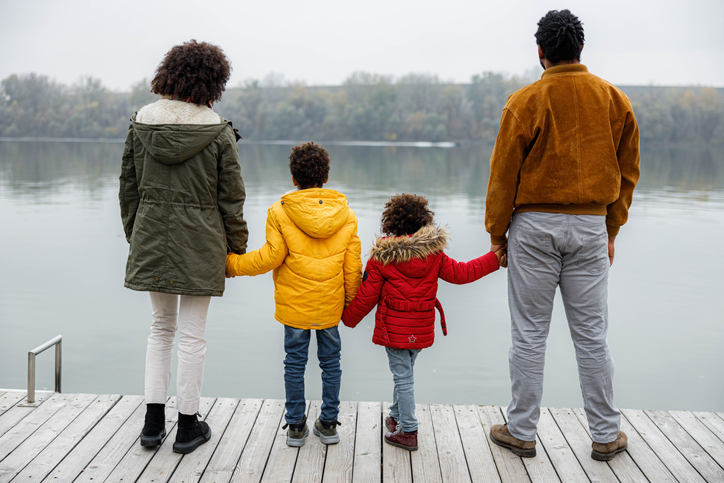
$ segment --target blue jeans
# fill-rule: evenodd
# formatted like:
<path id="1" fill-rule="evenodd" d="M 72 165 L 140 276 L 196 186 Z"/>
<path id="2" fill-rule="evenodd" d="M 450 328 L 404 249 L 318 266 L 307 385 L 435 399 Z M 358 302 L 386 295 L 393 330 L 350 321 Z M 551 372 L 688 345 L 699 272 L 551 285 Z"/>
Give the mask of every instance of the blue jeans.
<path id="1" fill-rule="evenodd" d="M 393 375 L 394 384 L 393 399 L 393 403 L 390 407 L 390 411 L 389 416 L 393 417 L 399 424 L 402 432 L 406 433 L 418 430 L 418 422 L 415 415 L 414 382 L 414 364 L 420 350 L 413 350 L 389 348 L 387 346 L 386 350 L 390 369 Z"/>
<path id="2" fill-rule="evenodd" d="M 284 341 L 286 356 L 284 362 L 285 370 L 286 412 L 285 419 L 288 424 L 300 423 L 304 417 L 306 407 L 304 377 L 308 356 L 308 351 L 311 334 L 311 330 L 297 329 L 285 325 L 285 332 Z M 327 421 L 336 421 L 339 413 L 339 396 L 342 370 L 340 365 L 341 349 L 341 341 L 337 326 L 326 329 L 315 330 L 317 341 L 317 354 L 322 374 L 322 401 L 320 419 Z"/>

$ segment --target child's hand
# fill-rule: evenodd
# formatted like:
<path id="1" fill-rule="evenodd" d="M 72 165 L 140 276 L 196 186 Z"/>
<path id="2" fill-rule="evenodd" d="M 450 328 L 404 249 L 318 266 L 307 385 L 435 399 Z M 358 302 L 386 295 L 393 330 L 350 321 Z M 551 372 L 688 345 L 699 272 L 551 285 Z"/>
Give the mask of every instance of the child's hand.
<path id="1" fill-rule="evenodd" d="M 507 244 L 501 246 L 494 252 L 498 260 L 501 267 L 506 268 L 508 267 L 507 250 Z"/>

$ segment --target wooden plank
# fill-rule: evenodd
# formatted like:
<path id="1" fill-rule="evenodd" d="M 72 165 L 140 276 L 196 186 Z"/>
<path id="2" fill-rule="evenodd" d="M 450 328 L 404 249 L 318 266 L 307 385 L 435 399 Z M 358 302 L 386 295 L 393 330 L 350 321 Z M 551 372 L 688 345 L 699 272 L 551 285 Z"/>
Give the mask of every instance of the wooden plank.
<path id="1" fill-rule="evenodd" d="M 722 441 L 724 441 L 724 419 L 720 418 L 716 413 L 712 412 L 693 412 L 694 416 L 700 421 Z"/>
<path id="2" fill-rule="evenodd" d="M 548 410 L 564 437 L 568 445 L 573 452 L 588 477 L 592 481 L 617 483 L 618 479 L 611 468 L 606 462 L 596 461 L 591 458 L 591 450 L 592 440 L 572 409 L 549 408 Z M 626 479 L 625 481 L 647 481 L 645 477 L 639 472 L 635 480 Z M 621 454 L 615 457 L 619 458 Z"/>
<path id="3" fill-rule="evenodd" d="M 455 405 L 454 409 L 458 428 L 469 471 L 473 482 L 501 482 L 487 439 L 487 435 L 479 418 L 477 407 L 473 405 Z"/>
<path id="4" fill-rule="evenodd" d="M 34 459 L 17 474 L 17 480 L 26 482 L 35 481 L 40 481 L 48 475 L 66 456 L 108 413 L 120 399 L 121 395 L 101 395 L 93 399 L 79 416 L 74 419 L 52 442 L 36 455 Z M 51 431 L 43 425 L 36 434 L 42 431 Z"/>
<path id="5" fill-rule="evenodd" d="M 535 458 L 521 458 L 530 479 L 535 482 L 542 481 L 561 481 L 549 456 L 546 452 L 538 434 L 536 440 L 537 453 Z M 499 410 L 504 417 L 507 413 L 507 407 L 500 407 Z"/>
<path id="6" fill-rule="evenodd" d="M 0 482 L 8 482 L 14 477 L 41 452 L 91 404 L 97 396 L 86 394 L 69 395 L 66 400 L 66 404 L 51 416 L 30 435 L 9 455 L 0 464 Z"/>
<path id="7" fill-rule="evenodd" d="M 442 476 L 438 454 L 430 407 L 426 405 L 417 404 L 416 407 L 416 416 L 418 420 L 418 450 L 411 453 L 411 458 L 413 481 L 436 482 L 442 482 Z"/>
<path id="8" fill-rule="evenodd" d="M 397 483 L 412 482 L 411 461 L 411 456 L 409 451 L 391 445 L 383 441 L 382 444 L 382 477 L 383 481 L 388 481 Z M 385 401 L 382 405 L 382 422 L 386 419 L 389 414 L 389 407 L 391 403 Z M 381 433 L 382 438 L 387 430 L 383 425 Z"/>
<path id="9" fill-rule="evenodd" d="M 215 402 L 213 406 L 205 420 L 209 425 L 212 431 L 211 439 L 191 453 L 184 456 L 180 462 L 172 476 L 168 481 L 178 483 L 186 483 L 199 481 L 216 449 L 221 439 L 225 434 L 226 429 L 239 403 L 239 399 L 222 398 L 218 398 Z M 226 435 L 226 437 L 235 437 L 232 435 Z"/>
<path id="10" fill-rule="evenodd" d="M 678 481 L 697 482 L 703 482 L 705 481 L 673 444 L 667 438 L 642 410 L 623 409 L 622 413 L 631 425 L 655 453 L 657 456 Z M 651 482 L 652 477 L 645 468 L 649 464 L 646 460 L 640 462 L 638 457 L 634 453 L 634 445 L 630 442 L 628 451 L 636 462 L 642 469 Z"/>
<path id="11" fill-rule="evenodd" d="M 664 472 L 661 476 L 663 480 L 650 480 L 638 466 L 629 453 L 632 445 L 632 434 L 639 442 L 645 447 L 644 450 L 650 450 L 645 442 L 641 441 L 634 429 L 629 426 L 624 417 L 622 417 L 621 429 L 626 433 L 629 439 L 629 446 L 627 451 L 620 453 L 612 460 L 608 462 L 609 466 L 620 481 L 630 482 L 663 481 L 674 481 L 673 478 L 663 465 L 659 463 Z M 577 419 L 585 432 L 588 436 L 589 454 L 590 459 L 590 450 L 592 441 L 587 419 L 585 412 L 582 408 L 576 408 L 570 410 Z M 652 454 L 653 458 L 658 459 L 655 455 Z M 584 470 L 587 465 L 584 464 Z M 671 476 L 671 480 L 667 479 Z"/>
<path id="12" fill-rule="evenodd" d="M 382 443 L 381 439 L 384 432 L 383 421 L 387 414 L 381 414 L 381 405 L 377 402 L 359 402 L 355 437 L 353 476 L 355 483 L 381 483 L 382 474 L 381 470 L 382 452 Z"/>
<path id="13" fill-rule="evenodd" d="M 241 399 L 207 467 L 200 481 L 204 483 L 221 482 L 228 482 L 231 478 L 246 444 L 263 403 L 262 399 Z"/>
<path id="14" fill-rule="evenodd" d="M 430 413 L 437 446 L 437 455 L 440 462 L 440 471 L 443 481 L 458 482 L 470 481 L 470 474 L 460 438 L 457 422 L 455 420 L 455 413 L 452 407 L 439 404 L 430 404 Z"/>
<path id="15" fill-rule="evenodd" d="M 489 447 L 498 471 L 500 478 L 503 483 L 517 483 L 531 480 L 522 459 L 507 449 L 501 447 L 491 441 Z M 499 408 L 490 406 L 478 406 L 477 410 L 484 430 L 485 435 L 489 438 L 491 427 L 496 424 L 505 424 L 505 421 Z M 553 476 L 557 479 L 550 463 L 546 457 L 547 465 L 543 462 L 540 466 L 548 467 Z M 546 481 L 556 481 L 552 477 Z M 536 459 L 540 458 L 540 451 Z M 546 480 L 535 480 L 538 481 L 544 481 Z"/>
<path id="16" fill-rule="evenodd" d="M 440 465 L 442 480 L 446 482 L 462 482 L 471 481 L 454 413 L 452 406 L 442 405 L 430 405 L 430 409 L 437 448 L 437 452 Z"/>
<path id="17" fill-rule="evenodd" d="M 537 432 L 539 440 L 547 453 L 562 483 L 569 482 L 580 482 L 588 480 L 585 472 L 565 438 L 553 419 L 548 408 L 541 408 L 540 417 L 537 428 Z"/>
<path id="18" fill-rule="evenodd" d="M 686 411 L 670 411 L 668 412 L 679 425 L 683 427 L 686 432 L 705 450 L 707 454 L 717 462 L 719 466 L 724 468 L 724 443 L 718 438 L 699 420 L 690 412 Z"/>
<path id="19" fill-rule="evenodd" d="M 305 445 L 299 449 L 295 468 L 292 481 L 294 483 L 318 483 L 322 481 L 327 450 L 327 445 L 322 444 L 319 438 L 315 436 L 313 437 L 308 437 Z M 313 422 L 318 418 L 321 411 L 321 401 L 318 400 L 309 402 L 308 421 Z"/>
<path id="20" fill-rule="evenodd" d="M 57 412 L 72 400 L 73 396 L 65 394 L 55 394 L 36 408 L 15 406 L 5 413 L 2 421 L 12 422 L 12 425 L 5 429 L 4 433 L 0 438 L 0 461 L 4 460 L 14 450 L 19 446 L 41 426 Z"/>
<path id="21" fill-rule="evenodd" d="M 724 481 L 724 469 L 716 463 L 712 457 L 708 455 L 692 436 L 667 412 L 658 410 L 654 411 L 647 410 L 645 412 L 649 417 L 661 430 L 705 480 L 710 481 Z"/>
<path id="22" fill-rule="evenodd" d="M 4 391 L 0 396 L 0 417 L 11 408 L 15 406 L 19 402 L 25 398 L 27 393 L 24 391 Z"/>
<path id="23" fill-rule="evenodd" d="M 173 452 L 172 447 L 175 441 L 178 428 L 178 422 L 176 422 L 162 445 L 152 452 L 140 445 L 140 439 L 123 458 L 108 477 L 108 481 L 135 481 L 140 483 L 166 481 L 172 476 L 183 455 Z M 201 397 L 198 411 L 201 419 L 205 419 L 213 407 L 216 400 L 215 398 Z"/>
<path id="24" fill-rule="evenodd" d="M 84 469 L 114 435 L 135 410 L 136 411 L 144 400 L 143 396 L 123 396 L 97 425 L 85 436 L 50 474 L 47 481 L 56 482 L 73 481 Z"/>
<path id="25" fill-rule="evenodd" d="M 327 483 L 344 482 L 350 483 L 352 481 L 354 457 L 354 442 L 357 412 L 357 402 L 344 401 L 340 403 L 340 411 L 338 419 L 341 423 L 337 428 L 340 439 L 339 443 L 328 446 L 327 451 L 323 477 L 323 481 Z M 313 438 L 318 439 L 317 435 L 312 435 Z M 314 425 L 314 419 L 310 423 Z"/>
<path id="26" fill-rule="evenodd" d="M 231 482 L 238 482 L 251 483 L 260 481 L 267 460 L 284 411 L 284 401 L 268 399 L 264 401 L 238 464 L 232 476 Z"/>
<path id="27" fill-rule="evenodd" d="M 73 483 L 94 483 L 105 481 L 125 457 L 130 450 L 142 449 L 147 456 L 141 468 L 145 467 L 148 461 L 158 449 L 141 447 L 139 441 L 146 411 L 146 405 L 141 403 L 102 449 L 96 455 L 89 464 Z M 167 435 L 166 440 L 168 440 L 168 435 L 177 420 L 176 397 L 171 397 L 166 404 L 165 413 L 165 427 Z M 107 481 L 119 481 L 110 479 Z"/>
<path id="28" fill-rule="evenodd" d="M 26 392 L 19 391 L 7 392 L 0 398 L 0 436 L 2 436 L 19 422 L 36 409 L 36 407 L 21 407 L 17 404 L 22 402 L 26 396 Z M 2 442 L 0 439 L 0 446 Z"/>
<path id="29" fill-rule="evenodd" d="M 287 434 L 287 429 L 282 429 L 286 423 L 285 418 L 282 417 L 277 426 L 271 449 L 264 465 L 261 481 L 271 483 L 292 481 L 291 480 L 295 471 L 295 466 L 299 452 L 299 447 L 291 447 L 286 444 Z M 307 420 L 308 435 L 305 440 L 305 445 L 311 441 L 312 437 L 312 428 L 309 420 Z M 310 404 L 308 400 L 304 409 L 308 411 Z"/>

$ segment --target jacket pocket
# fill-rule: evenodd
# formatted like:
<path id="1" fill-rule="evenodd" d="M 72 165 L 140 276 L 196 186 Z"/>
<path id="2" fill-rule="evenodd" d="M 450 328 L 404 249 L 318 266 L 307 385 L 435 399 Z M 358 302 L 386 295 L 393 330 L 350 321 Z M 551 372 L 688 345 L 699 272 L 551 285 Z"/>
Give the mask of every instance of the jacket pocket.
<path id="1" fill-rule="evenodd" d="M 595 275 L 600 274 L 608 268 L 609 264 L 607 248 L 607 234 L 603 233 L 592 237 L 585 237 L 581 239 L 581 245 L 576 262 L 577 266 L 588 273 Z"/>

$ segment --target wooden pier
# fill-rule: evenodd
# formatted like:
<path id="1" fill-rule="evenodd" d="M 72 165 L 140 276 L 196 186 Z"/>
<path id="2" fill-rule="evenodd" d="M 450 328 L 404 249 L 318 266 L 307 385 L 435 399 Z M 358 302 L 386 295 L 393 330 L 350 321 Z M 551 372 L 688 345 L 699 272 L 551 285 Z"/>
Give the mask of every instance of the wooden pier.
<path id="1" fill-rule="evenodd" d="M 537 458 L 522 459 L 488 441 L 490 426 L 506 421 L 504 407 L 468 405 L 418 405 L 419 451 L 410 452 L 382 443 L 383 423 L 388 403 L 370 402 L 341 402 L 340 444 L 324 446 L 311 431 L 303 448 L 293 448 L 286 446 L 282 400 L 203 398 L 200 412 L 213 430 L 212 440 L 187 456 L 177 455 L 171 450 L 176 424 L 175 397 L 167 403 L 166 440 L 159 448 L 142 448 L 138 442 L 146 408 L 142 396 L 39 393 L 37 406 L 25 405 L 26 392 L 0 390 L 0 482 L 314 482 L 537 482 L 724 482 L 724 413 L 671 411 L 623 410 L 622 428 L 629 436 L 629 449 L 608 463 L 590 459 L 591 441 L 582 409 L 543 409 L 538 429 Z M 320 412 L 320 401 L 311 401 L 308 416 L 311 425 Z"/>

